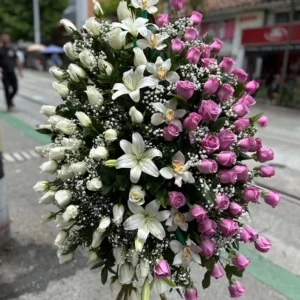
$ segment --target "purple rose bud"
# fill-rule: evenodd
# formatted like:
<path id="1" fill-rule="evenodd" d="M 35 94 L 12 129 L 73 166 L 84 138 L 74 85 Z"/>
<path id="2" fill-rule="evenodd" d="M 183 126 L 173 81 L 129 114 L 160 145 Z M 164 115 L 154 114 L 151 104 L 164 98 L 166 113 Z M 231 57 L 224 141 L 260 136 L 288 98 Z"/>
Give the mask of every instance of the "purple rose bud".
<path id="1" fill-rule="evenodd" d="M 211 51 L 216 53 L 218 54 L 221 50 L 223 46 L 223 42 L 217 38 L 214 38 L 214 41 L 210 46 L 212 50 Z"/>
<path id="2" fill-rule="evenodd" d="M 244 183 L 247 183 L 248 179 L 248 167 L 244 165 L 238 165 L 233 168 L 237 175 L 237 181 Z"/>
<path id="3" fill-rule="evenodd" d="M 231 215 L 238 217 L 244 212 L 244 208 L 240 205 L 234 202 L 231 202 L 229 207 L 229 211 Z"/>
<path id="4" fill-rule="evenodd" d="M 204 258 L 208 259 L 214 255 L 216 251 L 216 246 L 214 242 L 212 240 L 208 239 L 204 239 L 200 244 L 199 246 L 201 250 L 201 254 Z"/>
<path id="5" fill-rule="evenodd" d="M 249 119 L 239 119 L 234 122 L 235 128 L 235 130 L 239 133 L 243 131 L 251 125 L 249 124 L 251 124 Z"/>
<path id="6" fill-rule="evenodd" d="M 233 143 L 237 141 L 237 137 L 231 130 L 227 129 L 222 129 L 217 135 L 218 138 L 220 143 L 220 148 L 221 150 L 225 150 L 229 148 Z"/>
<path id="7" fill-rule="evenodd" d="M 249 82 L 245 85 L 245 89 L 246 93 L 251 94 L 255 93 L 255 92 L 259 87 L 259 83 L 257 81 L 253 80 Z"/>
<path id="8" fill-rule="evenodd" d="M 232 74 L 237 77 L 237 78 L 239 82 L 243 82 L 247 81 L 248 75 L 243 69 L 237 69 L 233 71 Z"/>
<path id="9" fill-rule="evenodd" d="M 193 289 L 186 289 L 185 292 L 184 297 L 185 295 L 185 300 L 198 300 L 198 292 L 196 288 L 191 288 Z"/>
<path id="10" fill-rule="evenodd" d="M 229 73 L 231 71 L 232 67 L 235 63 L 233 59 L 230 57 L 224 57 L 221 63 L 220 64 L 221 71 L 224 72 Z"/>
<path id="11" fill-rule="evenodd" d="M 269 190 L 271 191 L 268 191 L 264 197 L 265 202 L 274 208 L 278 205 L 280 201 L 280 197 L 279 193 L 278 193 L 275 191 Z"/>
<path id="12" fill-rule="evenodd" d="M 233 170 L 223 170 L 219 172 L 220 182 L 223 184 L 232 184 L 236 183 L 237 179 L 237 175 L 235 171 Z"/>
<path id="13" fill-rule="evenodd" d="M 219 145 L 220 146 L 218 137 L 213 136 L 209 135 L 206 135 L 204 139 L 202 141 L 202 146 L 208 153 L 212 153 L 219 149 Z"/>
<path id="14" fill-rule="evenodd" d="M 218 154 L 217 158 L 217 162 L 222 166 L 230 167 L 231 166 L 235 164 L 237 159 L 235 152 L 229 151 L 222 151 Z"/>
<path id="15" fill-rule="evenodd" d="M 202 64 L 201 64 L 203 68 L 209 68 L 207 69 L 211 70 L 211 65 L 215 65 L 217 62 L 217 60 L 213 58 L 203 58 L 202 60 Z"/>
<path id="16" fill-rule="evenodd" d="M 217 96 L 218 100 L 222 103 L 224 103 L 229 100 L 229 98 L 233 96 L 234 92 L 234 91 L 233 87 L 229 84 L 223 84 L 219 89 L 217 92 Z"/>
<path id="17" fill-rule="evenodd" d="M 215 264 L 213 270 L 211 272 L 211 276 L 215 278 L 216 279 L 218 279 L 224 276 L 224 274 L 222 266 L 219 264 Z"/>
<path id="18" fill-rule="evenodd" d="M 260 192 L 257 188 L 253 187 L 250 187 L 246 188 L 243 194 L 243 199 L 247 202 L 252 202 L 257 203 L 259 200 L 260 196 Z"/>
<path id="19" fill-rule="evenodd" d="M 250 259 L 246 258 L 244 255 L 240 254 L 238 255 L 234 258 L 232 260 L 233 265 L 240 271 L 241 271 L 245 270 L 249 263 L 250 263 Z"/>
<path id="20" fill-rule="evenodd" d="M 193 82 L 187 81 L 178 81 L 176 84 L 176 93 L 182 97 L 187 100 L 191 98 L 193 95 L 195 91 L 195 86 Z"/>
<path id="21" fill-rule="evenodd" d="M 195 26 L 200 25 L 202 21 L 203 16 L 202 15 L 202 14 L 197 11 L 193 11 L 191 17 L 189 19 Z"/>
<path id="22" fill-rule="evenodd" d="M 244 104 L 249 107 L 250 106 L 252 106 L 256 104 L 256 102 L 254 98 L 250 95 L 246 94 L 246 95 L 242 97 L 238 100 L 237 104 L 242 104 L 240 103 Z"/>
<path id="23" fill-rule="evenodd" d="M 170 8 L 173 10 L 179 11 L 183 9 L 184 7 L 184 0 L 170 0 Z"/>
<path id="24" fill-rule="evenodd" d="M 156 276 L 161 279 L 165 278 L 171 275 L 170 267 L 166 260 L 160 259 L 156 265 L 154 267 L 154 271 Z"/>
<path id="25" fill-rule="evenodd" d="M 215 209 L 224 210 L 228 209 L 229 205 L 229 200 L 228 196 L 221 194 L 216 194 L 216 202 L 214 207 Z"/>
<path id="26" fill-rule="evenodd" d="M 233 284 L 232 284 L 228 287 L 230 294 L 230 295 L 232 298 L 236 298 L 240 297 L 245 293 L 246 289 L 237 281 Z"/>
<path id="27" fill-rule="evenodd" d="M 168 126 L 163 129 L 163 136 L 166 141 L 172 141 L 177 137 L 179 136 L 179 129 L 176 125 L 172 124 L 169 124 Z"/>
<path id="28" fill-rule="evenodd" d="M 195 28 L 187 28 L 185 32 L 184 37 L 185 40 L 190 42 L 196 40 L 198 38 L 199 34 L 198 30 Z"/>
<path id="29" fill-rule="evenodd" d="M 239 103 L 235 104 L 232 108 L 232 111 L 236 114 L 238 118 L 242 118 L 243 117 L 249 113 L 249 109 L 247 105 L 243 103 Z"/>
<path id="30" fill-rule="evenodd" d="M 184 120 L 183 125 L 186 130 L 194 130 L 198 127 L 199 123 L 200 122 L 202 118 L 199 114 L 193 112 L 191 113 L 190 113 L 188 117 Z"/>
<path id="31" fill-rule="evenodd" d="M 191 215 L 198 220 L 201 221 L 205 220 L 207 218 L 207 214 L 208 212 L 205 208 L 200 205 L 193 205 L 191 209 L 190 210 Z"/>
<path id="32" fill-rule="evenodd" d="M 218 165 L 217 162 L 211 159 L 205 159 L 201 161 L 199 166 L 198 167 L 199 171 L 204 174 L 212 174 L 216 173 L 218 169 Z"/>
<path id="33" fill-rule="evenodd" d="M 257 240 L 258 239 L 258 235 L 257 232 L 251 227 L 249 226 L 245 228 L 248 232 L 250 236 L 250 241 L 253 242 Z"/>
<path id="34" fill-rule="evenodd" d="M 268 125 L 268 117 L 264 115 L 258 119 L 257 122 L 259 124 L 263 127 L 267 127 Z"/>
<path id="35" fill-rule="evenodd" d="M 158 14 L 156 18 L 156 25 L 159 27 L 163 27 L 164 25 L 169 24 L 169 15 L 167 14 Z"/>
<path id="36" fill-rule="evenodd" d="M 174 39 L 173 39 L 171 44 L 171 48 L 173 52 L 177 53 L 181 53 L 184 49 L 184 42 L 182 41 L 178 38 Z"/>
<path id="37" fill-rule="evenodd" d="M 205 121 L 216 121 L 221 113 L 222 111 L 222 110 L 218 104 L 211 100 L 203 100 L 199 109 L 198 112 L 202 117 L 202 120 Z"/>
<path id="38" fill-rule="evenodd" d="M 177 208 L 177 209 L 185 205 L 186 201 L 186 199 L 184 195 L 180 192 L 174 191 L 168 193 L 169 197 L 169 201 L 168 204 L 173 207 Z"/>
<path id="39" fill-rule="evenodd" d="M 245 138 L 240 140 L 239 142 L 239 146 L 242 151 L 247 152 L 255 152 L 261 149 L 262 148 L 262 144 L 260 139 L 258 138 L 254 139 L 256 138 L 249 137 L 251 138 Z"/>
<path id="40" fill-rule="evenodd" d="M 260 169 L 260 174 L 258 174 L 262 177 L 271 177 L 275 175 L 275 168 L 271 166 L 261 166 Z"/>
<path id="41" fill-rule="evenodd" d="M 223 233 L 225 237 L 231 237 L 237 234 L 239 230 L 238 226 L 236 222 L 230 219 L 222 219 L 218 226 L 221 232 Z"/>
<path id="42" fill-rule="evenodd" d="M 246 228 L 242 228 L 240 231 L 240 241 L 244 241 L 242 242 L 246 243 L 250 242 L 251 237 L 250 234 Z"/>
<path id="43" fill-rule="evenodd" d="M 264 163 L 268 161 L 270 161 L 274 159 L 274 151 L 273 153 L 272 149 L 267 149 L 263 150 L 261 149 L 256 152 L 257 159 L 260 163 Z"/>
<path id="44" fill-rule="evenodd" d="M 207 80 L 204 85 L 204 92 L 207 94 L 211 95 L 215 94 L 218 89 L 219 85 L 219 81 L 215 78 L 211 78 Z"/>
<path id="45" fill-rule="evenodd" d="M 269 239 L 268 239 L 264 237 L 260 236 L 255 242 L 255 248 L 259 251 L 263 253 L 265 253 L 269 251 L 271 249 L 272 245 Z"/>
<path id="46" fill-rule="evenodd" d="M 192 63 L 193 64 L 198 64 L 198 63 L 200 59 L 201 53 L 199 49 L 195 47 L 191 47 L 188 51 L 186 56 L 186 60 Z"/>
<path id="47" fill-rule="evenodd" d="M 207 45 L 203 48 L 200 49 L 202 50 L 201 57 L 203 58 L 207 58 L 215 61 L 216 62 L 217 62 L 216 59 L 210 58 L 211 52 L 211 47 L 208 45 Z M 202 36 L 202 39 L 204 39 L 204 36 Z"/>
<path id="48" fill-rule="evenodd" d="M 199 233 L 201 233 L 203 237 L 210 238 L 215 234 L 217 226 L 216 222 L 212 220 L 207 218 L 208 219 L 203 220 L 203 221 L 198 223 L 198 229 Z"/>

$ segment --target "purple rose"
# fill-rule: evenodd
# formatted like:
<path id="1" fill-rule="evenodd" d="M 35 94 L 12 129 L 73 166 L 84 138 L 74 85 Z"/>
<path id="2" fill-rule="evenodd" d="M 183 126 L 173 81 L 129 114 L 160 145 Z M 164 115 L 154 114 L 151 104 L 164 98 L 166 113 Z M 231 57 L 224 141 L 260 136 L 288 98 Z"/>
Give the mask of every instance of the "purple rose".
<path id="1" fill-rule="evenodd" d="M 218 154 L 217 158 L 217 162 L 222 166 L 230 167 L 231 166 L 235 164 L 237 159 L 235 152 L 229 151 L 222 151 Z"/>
<path id="2" fill-rule="evenodd" d="M 212 153 L 219 149 L 219 145 L 220 146 L 218 137 L 213 136 L 209 135 L 206 135 L 204 139 L 202 141 L 202 146 L 208 153 Z"/>
<path id="3" fill-rule="evenodd" d="M 185 32 L 184 37 L 185 40 L 190 42 L 196 40 L 198 38 L 199 34 L 198 30 L 195 28 L 187 28 Z"/>
<path id="4" fill-rule="evenodd" d="M 242 97 L 238 100 L 237 104 L 242 104 L 240 103 L 244 104 L 249 107 L 250 106 L 252 106 L 256 104 L 256 102 L 254 98 L 250 95 L 246 94 L 246 95 Z"/>
<path id="5" fill-rule="evenodd" d="M 257 203 L 259 200 L 260 196 L 260 192 L 257 188 L 253 187 L 249 187 L 245 189 L 243 195 L 243 199 L 247 202 L 252 202 Z"/>
<path id="6" fill-rule="evenodd" d="M 241 271 L 245 270 L 249 263 L 250 263 L 250 259 L 246 258 L 244 255 L 240 254 L 237 255 L 237 256 L 232 259 L 233 266 L 234 265 L 237 269 L 237 270 Z"/>
<path id="7" fill-rule="evenodd" d="M 218 104 L 211 100 L 203 100 L 199 109 L 198 112 L 202 117 L 202 120 L 205 121 L 216 121 L 221 113 L 222 111 L 222 110 Z"/>
<path id="8" fill-rule="evenodd" d="M 249 113 L 249 109 L 247 105 L 243 103 L 237 103 L 232 107 L 232 111 L 236 114 L 238 118 L 242 118 L 243 117 Z"/>
<path id="9" fill-rule="evenodd" d="M 251 227 L 249 226 L 247 227 L 246 228 L 246 229 L 248 232 L 250 236 L 250 241 L 253 242 L 257 240 L 258 236 L 257 232 Z"/>
<path id="10" fill-rule="evenodd" d="M 247 183 L 248 179 L 248 167 L 244 165 L 238 165 L 233 168 L 237 175 L 237 181 L 244 183 Z"/>
<path id="11" fill-rule="evenodd" d="M 196 288 L 192 288 L 190 289 L 186 289 L 185 292 L 184 297 L 185 295 L 185 300 L 198 300 L 198 292 Z"/>
<path id="12" fill-rule="evenodd" d="M 208 58 L 203 58 L 202 60 L 202 64 L 201 64 L 203 68 L 209 68 L 207 69 L 211 70 L 211 65 L 216 65 L 217 61 L 215 58 L 210 58 L 206 57 Z"/>
<path id="13" fill-rule="evenodd" d="M 214 242 L 212 240 L 208 239 L 204 239 L 200 244 L 199 246 L 201 250 L 201 254 L 204 258 L 208 259 L 214 255 L 216 251 L 216 246 Z"/>
<path id="14" fill-rule="evenodd" d="M 221 71 L 224 72 L 229 73 L 231 71 L 233 64 L 235 64 L 234 60 L 230 57 L 224 57 L 221 63 L 220 64 Z"/>
<path id="15" fill-rule="evenodd" d="M 233 170 L 221 170 L 219 173 L 220 181 L 222 184 L 226 184 L 230 183 L 232 184 L 236 183 L 237 179 L 237 175 L 235 171 Z"/>
<path id="16" fill-rule="evenodd" d="M 233 96 L 234 92 L 234 91 L 233 87 L 229 84 L 223 84 L 219 89 L 217 92 L 217 96 L 218 100 L 222 103 L 224 103 L 229 100 L 229 98 Z"/>
<path id="17" fill-rule="evenodd" d="M 211 49 L 211 51 L 216 53 L 218 54 L 221 50 L 223 46 L 223 42 L 219 39 L 218 38 L 214 38 L 214 42 L 210 45 Z"/>
<path id="18" fill-rule="evenodd" d="M 267 149 L 263 150 L 261 149 L 256 152 L 257 159 L 260 163 L 264 163 L 268 161 L 270 161 L 274 159 L 274 151 L 273 153 L 272 149 Z"/>
<path id="19" fill-rule="evenodd" d="M 156 18 L 156 25 L 159 27 L 163 27 L 164 25 L 169 24 L 169 15 L 167 14 L 158 14 Z"/>
<path id="20" fill-rule="evenodd" d="M 210 60 L 211 51 L 211 47 L 208 45 L 206 45 L 203 49 L 202 47 L 202 52 L 201 57 L 204 58 L 209 58 Z M 211 60 L 215 61 L 216 62 L 217 62 L 216 59 L 211 58 Z M 202 36 L 202 40 L 204 37 L 205 36 Z"/>
<path id="21" fill-rule="evenodd" d="M 173 39 L 171 43 L 171 48 L 173 52 L 177 53 L 181 53 L 184 49 L 184 42 L 182 41 L 178 38 L 174 39 Z"/>
<path id="22" fill-rule="evenodd" d="M 243 69 L 237 69 L 232 72 L 232 73 L 236 78 L 237 76 L 237 78 L 239 82 L 243 82 L 247 81 L 248 75 Z"/>
<path id="23" fill-rule="evenodd" d="M 198 223 L 198 229 L 199 233 L 201 233 L 203 237 L 210 238 L 215 234 L 217 226 L 216 222 L 212 220 L 207 218 L 208 219 L 203 220 L 203 221 Z"/>
<path id="24" fill-rule="evenodd" d="M 217 209 L 224 210 L 228 209 L 229 205 L 229 200 L 228 196 L 221 194 L 216 194 L 216 202 L 214 208 Z"/>
<path id="25" fill-rule="evenodd" d="M 204 85 L 204 92 L 207 94 L 211 95 L 215 94 L 218 89 L 219 85 L 219 83 L 218 79 L 215 78 L 211 78 L 207 80 Z"/>
<path id="26" fill-rule="evenodd" d="M 243 131 L 251 125 L 249 124 L 251 124 L 249 119 L 239 119 L 234 122 L 235 128 L 235 129 L 238 133 Z"/>
<path id="27" fill-rule="evenodd" d="M 193 95 L 195 91 L 195 86 L 193 82 L 187 81 L 178 81 L 176 84 L 176 93 L 182 97 L 187 100 L 191 98 Z"/>
<path id="28" fill-rule="evenodd" d="M 186 130 L 194 130 L 198 127 L 199 123 L 200 122 L 202 118 L 199 114 L 193 112 L 191 113 L 190 113 L 188 117 L 184 120 L 183 125 Z"/>
<path id="29" fill-rule="evenodd" d="M 201 24 L 202 20 L 203 17 L 201 13 L 197 11 L 193 11 L 191 17 L 188 19 L 192 22 L 194 22 L 192 23 L 196 26 Z"/>
<path id="30" fill-rule="evenodd" d="M 258 174 L 262 177 L 271 177 L 275 175 L 275 168 L 271 166 L 261 166 L 260 169 L 260 174 Z"/>
<path id="31" fill-rule="evenodd" d="M 211 272 L 211 276 L 215 278 L 216 279 L 218 279 L 224 276 L 224 274 L 222 266 L 219 264 L 215 264 L 213 270 Z"/>
<path id="32" fill-rule="evenodd" d="M 257 139 L 250 137 L 242 139 L 239 142 L 239 146 L 242 151 L 247 152 L 255 152 L 261 149 L 262 147 L 261 141 L 259 138 L 255 138 Z"/>
<path id="33" fill-rule="evenodd" d="M 244 212 L 244 208 L 240 205 L 234 202 L 231 202 L 229 208 L 229 210 L 230 214 L 236 217 L 242 216 L 240 215 Z"/>
<path id="34" fill-rule="evenodd" d="M 244 294 L 246 290 L 240 283 L 241 282 L 236 281 L 236 282 L 232 284 L 228 287 L 230 294 L 230 295 L 232 298 L 236 298 L 240 297 Z"/>
<path id="35" fill-rule="evenodd" d="M 184 7 L 184 0 L 170 0 L 170 8 L 173 10 L 179 11 L 183 9 Z"/>
<path id="36" fill-rule="evenodd" d="M 240 231 L 240 241 L 244 241 L 242 242 L 247 243 L 250 241 L 251 237 L 249 233 L 246 228 L 242 228 Z"/>
<path id="37" fill-rule="evenodd" d="M 154 271 L 156 276 L 161 279 L 165 278 L 171 275 L 170 267 L 166 260 L 160 259 L 156 265 L 154 267 Z"/>
<path id="38" fill-rule="evenodd" d="M 218 169 L 218 165 L 217 162 L 211 159 L 203 159 L 198 167 L 199 171 L 204 174 L 212 174 L 216 173 Z"/>
<path id="39" fill-rule="evenodd" d="M 163 136 L 166 141 L 172 141 L 177 137 L 179 136 L 179 129 L 176 125 L 172 124 L 169 124 L 168 126 L 163 129 Z"/>
<path id="40" fill-rule="evenodd" d="M 193 205 L 191 209 L 190 210 L 191 215 L 198 220 L 201 221 L 205 220 L 207 218 L 207 214 L 208 212 L 205 208 L 200 205 Z"/>
<path id="41" fill-rule="evenodd" d="M 278 205 L 280 201 L 280 196 L 278 192 L 274 191 L 271 190 L 267 192 L 264 197 L 265 202 L 274 208 Z"/>
<path id="42" fill-rule="evenodd" d="M 218 134 L 217 136 L 219 140 L 220 144 L 220 148 L 221 150 L 225 150 L 229 148 L 233 143 L 237 141 L 237 137 L 231 130 L 227 129 L 222 129 Z"/>
<path id="43" fill-rule="evenodd" d="M 259 83 L 257 81 L 253 80 L 249 82 L 245 85 L 245 89 L 246 93 L 251 94 L 255 93 L 256 91 L 259 87 Z"/>
<path id="44" fill-rule="evenodd" d="M 185 205 L 186 201 L 186 199 L 184 195 L 180 192 L 174 191 L 168 193 L 169 197 L 169 201 L 168 204 L 173 207 L 177 208 L 177 209 Z"/>
<path id="45" fill-rule="evenodd" d="M 220 230 L 224 235 L 226 237 L 231 237 L 235 235 L 239 232 L 239 230 L 238 226 L 236 222 L 230 219 L 222 219 L 218 226 Z"/>
<path id="46" fill-rule="evenodd" d="M 199 49 L 195 47 L 190 47 L 188 51 L 186 56 L 186 60 L 192 63 L 193 64 L 198 64 L 198 63 L 200 59 L 201 53 Z"/>
<path id="47" fill-rule="evenodd" d="M 268 117 L 264 115 L 258 119 L 257 122 L 259 124 L 263 127 L 267 127 L 268 125 Z"/>
<path id="48" fill-rule="evenodd" d="M 259 251 L 263 253 L 265 253 L 269 251 L 271 249 L 272 245 L 269 239 L 268 239 L 264 237 L 260 236 L 255 242 L 255 248 Z"/>

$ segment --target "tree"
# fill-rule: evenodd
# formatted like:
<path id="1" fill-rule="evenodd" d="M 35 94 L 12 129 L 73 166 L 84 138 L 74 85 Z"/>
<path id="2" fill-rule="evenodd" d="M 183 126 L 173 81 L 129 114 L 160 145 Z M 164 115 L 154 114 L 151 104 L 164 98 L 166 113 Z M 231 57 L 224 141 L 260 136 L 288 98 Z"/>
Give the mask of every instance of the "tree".
<path id="1" fill-rule="evenodd" d="M 0 33 L 9 33 L 14 41 L 21 39 L 25 40 L 32 41 L 34 36 L 33 21 L 33 0 L 20 0 L 16 1 L 6 0 L 1 0 L 0 11 Z M 67 6 L 69 0 L 61 0 L 57 1 L 49 0 L 39 0 L 40 4 L 41 35 L 42 42 L 47 43 L 51 42 L 52 34 L 56 27 L 58 22 L 61 18 L 62 12 Z"/>

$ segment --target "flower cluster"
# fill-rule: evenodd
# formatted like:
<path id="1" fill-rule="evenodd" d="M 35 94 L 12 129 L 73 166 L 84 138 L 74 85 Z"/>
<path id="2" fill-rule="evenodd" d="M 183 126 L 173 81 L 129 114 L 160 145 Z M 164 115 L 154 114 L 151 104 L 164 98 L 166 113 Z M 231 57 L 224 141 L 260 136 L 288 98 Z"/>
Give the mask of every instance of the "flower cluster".
<path id="1" fill-rule="evenodd" d="M 277 192 L 258 189 L 253 182 L 254 177 L 272 177 L 275 172 L 273 166 L 259 165 L 251 169 L 244 161 L 251 159 L 263 165 L 274 158 L 273 150 L 264 148 L 260 139 L 255 137 L 257 124 L 266 127 L 269 119 L 262 114 L 249 117 L 250 107 L 256 103 L 252 96 L 258 87 L 258 82 L 247 80 L 247 73 L 241 69 L 232 70 L 234 62 L 230 57 L 218 58 L 223 42 L 215 38 L 212 44 L 207 44 L 196 28 L 201 23 L 202 15 L 194 11 L 192 16 L 170 23 L 168 14 L 157 14 L 155 24 L 149 23 L 148 14 L 156 13 L 157 0 L 131 0 L 132 11 L 122 0 L 117 11 L 119 22 L 102 21 L 103 14 L 100 4 L 95 1 L 94 17 L 89 19 L 80 31 L 68 20 L 61 21 L 67 32 L 75 40 L 64 45 L 66 54 L 72 62 L 66 71 L 52 66 L 50 71 L 57 80 L 53 85 L 63 100 L 59 107 L 43 106 L 41 112 L 49 117 L 48 124 L 40 126 L 38 131 L 51 136 L 52 143 L 38 148 L 36 152 L 49 159 L 41 165 L 41 171 L 51 175 L 51 180 L 38 182 L 34 190 L 44 192 L 39 203 L 54 205 L 58 209 L 43 216 L 44 221 L 54 220 L 59 231 L 54 243 L 58 246 L 58 256 L 61 263 L 71 260 L 77 247 L 82 247 L 88 252 L 90 268 L 100 270 L 103 284 L 111 276 L 111 287 L 119 294 L 117 299 L 149 299 L 150 289 L 162 295 L 170 289 L 176 289 L 188 300 L 198 299 L 198 294 L 190 274 L 190 264 L 207 269 L 202 283 L 204 288 L 208 287 L 211 277 L 218 279 L 226 274 L 231 297 L 240 297 L 246 290 L 234 277 L 240 277 L 250 261 L 239 252 L 239 243 L 252 243 L 259 252 L 268 252 L 272 243 L 248 225 L 250 206 L 263 201 L 275 208 L 281 199 Z M 183 0 L 171 0 L 171 8 L 176 11 L 183 9 Z"/>

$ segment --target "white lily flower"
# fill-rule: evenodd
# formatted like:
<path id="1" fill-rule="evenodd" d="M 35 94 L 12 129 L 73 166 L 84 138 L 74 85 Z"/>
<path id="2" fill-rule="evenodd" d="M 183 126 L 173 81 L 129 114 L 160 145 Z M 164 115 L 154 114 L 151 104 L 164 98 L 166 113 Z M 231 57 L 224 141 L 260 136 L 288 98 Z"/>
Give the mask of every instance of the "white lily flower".
<path id="1" fill-rule="evenodd" d="M 136 68 L 141 65 L 147 65 L 148 62 L 143 50 L 137 47 L 136 46 L 133 50 L 135 55 L 134 58 L 134 65 Z"/>
<path id="2" fill-rule="evenodd" d="M 187 213 L 183 213 L 179 212 L 177 208 L 172 207 L 170 211 L 171 213 L 170 217 L 167 219 L 166 224 L 168 227 L 169 225 L 168 230 L 169 232 L 173 232 L 177 230 L 178 226 L 181 230 L 186 231 L 187 231 L 188 227 L 188 222 L 193 220 L 193 218 L 189 212 Z"/>
<path id="3" fill-rule="evenodd" d="M 128 8 L 127 3 L 127 1 L 120 1 L 119 5 L 117 9 L 118 20 L 121 22 L 122 21 L 132 16 L 131 12 Z"/>
<path id="4" fill-rule="evenodd" d="M 77 32 L 77 28 L 76 27 L 70 20 L 66 19 L 62 19 L 60 22 L 64 27 L 68 35 L 69 34 L 74 34 L 72 33 Z"/>
<path id="5" fill-rule="evenodd" d="M 155 34 L 151 32 L 153 31 L 147 30 L 146 34 L 141 34 L 146 38 L 144 39 L 139 39 L 137 42 L 137 46 L 142 49 L 144 49 L 148 48 L 160 50 L 164 49 L 167 45 L 162 43 L 164 42 L 163 41 L 167 39 L 169 36 L 166 34 Z"/>
<path id="6" fill-rule="evenodd" d="M 99 36 L 101 32 L 100 29 L 100 25 L 97 21 L 95 17 L 92 17 L 88 19 L 84 25 L 83 28 L 85 28 L 90 35 L 94 37 Z"/>
<path id="7" fill-rule="evenodd" d="M 149 77 L 144 77 L 144 72 L 147 66 L 143 65 L 138 66 L 135 71 L 132 69 L 128 71 L 123 74 L 123 84 L 121 83 L 116 83 L 113 88 L 116 92 L 113 94 L 112 99 L 114 100 L 123 95 L 124 95 L 128 94 L 134 102 L 139 102 L 140 98 L 140 89 L 147 87 L 153 87 L 157 86 L 158 82 L 159 81 Z"/>
<path id="8" fill-rule="evenodd" d="M 98 107 L 102 105 L 104 101 L 103 96 L 97 89 L 95 86 L 87 86 L 87 88 L 85 92 L 87 95 L 89 104 L 90 104 L 92 108 Z"/>
<path id="9" fill-rule="evenodd" d="M 63 48 L 64 48 L 65 53 L 68 57 L 70 60 L 74 60 L 78 58 L 78 53 L 74 50 L 73 45 L 71 42 L 69 42 L 65 44 Z"/>
<path id="10" fill-rule="evenodd" d="M 53 82 L 53 87 L 58 93 L 62 98 L 67 98 L 68 94 L 69 94 L 69 90 L 67 86 L 64 85 L 57 82 Z"/>
<path id="11" fill-rule="evenodd" d="M 198 264 L 201 264 L 201 261 L 199 253 L 201 252 L 200 248 L 190 241 L 187 241 L 187 245 L 183 246 L 180 242 L 176 240 L 172 240 L 170 243 L 170 247 L 172 251 L 176 254 L 174 258 L 173 264 L 176 265 L 180 265 L 184 267 L 188 267 L 191 262 L 193 261 Z"/>
<path id="12" fill-rule="evenodd" d="M 157 12 L 158 9 L 153 5 L 155 5 L 157 4 L 159 0 L 131 0 L 131 2 L 134 8 L 138 9 L 139 8 L 143 10 L 143 11 L 147 11 L 149 14 L 153 14 Z"/>
<path id="13" fill-rule="evenodd" d="M 183 128 L 181 121 L 178 119 L 183 118 L 183 116 L 187 113 L 185 110 L 181 109 L 176 109 L 178 103 L 176 99 L 172 99 L 164 104 L 160 103 L 154 103 L 152 104 L 154 108 L 155 109 L 160 112 L 152 115 L 151 120 L 152 125 L 153 125 L 157 126 L 162 124 L 163 123 L 172 124 L 176 125 L 179 129 L 182 132 Z"/>
<path id="14" fill-rule="evenodd" d="M 132 106 L 129 111 L 129 116 L 131 117 L 131 121 L 134 123 L 142 123 L 144 119 L 143 114 L 138 110 L 137 110 L 135 106 Z"/>
<path id="15" fill-rule="evenodd" d="M 167 80 L 171 83 L 174 83 L 180 80 L 180 79 L 179 75 L 175 72 L 174 71 L 170 71 L 171 67 L 171 59 L 167 59 L 166 61 L 163 61 L 161 57 L 158 57 L 155 63 L 148 63 L 147 66 L 147 71 L 152 74 L 153 74 L 154 78 L 158 79 L 161 81 Z"/>
<path id="16" fill-rule="evenodd" d="M 182 186 L 182 180 L 187 183 L 188 183 L 192 184 L 196 182 L 192 174 L 188 169 L 190 168 L 190 162 L 189 160 L 186 164 L 185 162 L 185 158 L 182 152 L 179 151 L 173 156 L 172 161 L 173 168 L 167 167 L 160 169 L 160 173 L 164 178 L 169 179 L 175 178 L 175 184 L 180 187 Z"/>
<path id="17" fill-rule="evenodd" d="M 133 215 L 126 220 L 123 225 L 125 230 L 138 230 L 137 235 L 140 240 L 146 241 L 149 234 L 150 233 L 159 240 L 163 240 L 165 238 L 166 234 L 161 222 L 166 220 L 170 216 L 170 211 L 166 210 L 162 211 L 159 211 L 160 205 L 157 200 L 153 200 L 144 208 L 129 201 L 128 202 L 128 206 L 130 210 L 134 215 Z"/>
<path id="18" fill-rule="evenodd" d="M 85 67 L 89 69 L 93 69 L 97 64 L 97 62 L 95 56 L 89 50 L 85 49 L 79 54 L 79 58 L 81 62 Z"/>
<path id="19" fill-rule="evenodd" d="M 152 148 L 146 151 L 145 143 L 142 137 L 139 133 L 132 133 L 132 144 L 125 140 L 120 140 L 120 146 L 125 153 L 124 155 L 117 159 L 116 169 L 131 168 L 130 175 L 131 182 L 136 183 L 139 181 L 142 172 L 154 177 L 159 177 L 159 172 L 156 166 L 151 160 L 155 157 L 162 157 L 162 153 L 157 149 Z"/>

